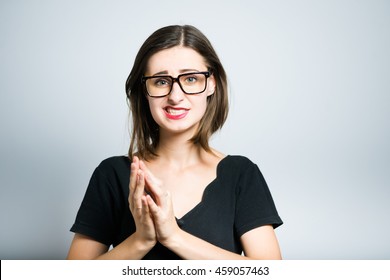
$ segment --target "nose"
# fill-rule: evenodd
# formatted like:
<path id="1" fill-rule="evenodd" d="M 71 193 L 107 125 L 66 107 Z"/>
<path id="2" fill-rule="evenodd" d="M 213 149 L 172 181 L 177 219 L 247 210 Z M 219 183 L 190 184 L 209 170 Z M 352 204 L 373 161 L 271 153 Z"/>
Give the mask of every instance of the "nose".
<path id="1" fill-rule="evenodd" d="M 185 93 L 182 90 L 178 82 L 174 82 L 172 86 L 172 89 L 169 95 L 168 96 L 168 100 L 172 102 L 173 103 L 177 103 L 183 100 L 184 98 Z"/>

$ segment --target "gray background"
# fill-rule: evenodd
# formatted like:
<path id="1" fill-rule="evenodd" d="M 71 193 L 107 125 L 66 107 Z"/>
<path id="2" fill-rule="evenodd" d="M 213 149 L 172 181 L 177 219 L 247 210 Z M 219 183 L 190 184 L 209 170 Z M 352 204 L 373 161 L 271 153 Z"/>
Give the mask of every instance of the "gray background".
<path id="1" fill-rule="evenodd" d="M 226 154 L 241 154 L 247 156 L 259 165 L 268 183 L 285 224 L 276 230 L 285 259 L 390 259 L 389 188 L 390 182 L 389 113 L 390 95 L 390 1 L 203 1 L 29 1 L 11 0 L 0 2 L 0 188 L 0 259 L 64 259 L 73 235 L 69 231 L 94 168 L 105 158 L 114 155 L 126 154 L 128 145 L 127 108 L 123 86 L 138 49 L 147 36 L 157 28 L 171 24 L 193 24 L 203 31 L 213 43 L 227 71 L 231 88 L 231 112 L 225 128 L 213 137 L 213 146 Z"/>

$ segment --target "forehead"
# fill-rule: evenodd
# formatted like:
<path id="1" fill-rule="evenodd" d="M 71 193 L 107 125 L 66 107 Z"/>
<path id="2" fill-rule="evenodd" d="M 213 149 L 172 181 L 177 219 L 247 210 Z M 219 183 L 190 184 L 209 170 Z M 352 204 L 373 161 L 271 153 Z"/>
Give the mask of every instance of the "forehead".
<path id="1" fill-rule="evenodd" d="M 201 71 L 205 71 L 207 67 L 205 60 L 199 53 L 192 49 L 187 47 L 179 46 L 159 51 L 150 57 L 147 64 L 147 75 L 154 75 L 155 73 L 166 72 L 170 74 L 178 74 L 182 70 L 189 69 Z"/>

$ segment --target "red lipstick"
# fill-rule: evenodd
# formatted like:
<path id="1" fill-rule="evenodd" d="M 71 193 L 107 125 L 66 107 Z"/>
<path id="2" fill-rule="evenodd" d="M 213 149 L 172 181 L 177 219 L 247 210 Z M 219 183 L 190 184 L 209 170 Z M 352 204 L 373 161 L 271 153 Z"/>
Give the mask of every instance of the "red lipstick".
<path id="1" fill-rule="evenodd" d="M 188 114 L 189 110 L 190 109 L 185 108 L 173 107 L 165 107 L 164 110 L 166 117 L 172 120 L 178 120 L 184 118 Z"/>

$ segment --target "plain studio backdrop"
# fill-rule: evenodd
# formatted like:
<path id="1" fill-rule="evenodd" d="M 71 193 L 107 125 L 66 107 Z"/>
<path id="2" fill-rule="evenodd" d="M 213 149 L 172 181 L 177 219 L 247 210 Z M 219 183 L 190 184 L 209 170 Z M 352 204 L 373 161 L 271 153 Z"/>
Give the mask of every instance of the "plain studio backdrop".
<path id="1" fill-rule="evenodd" d="M 212 138 L 212 146 L 224 153 L 245 155 L 258 164 L 268 183 L 284 225 L 276 230 L 285 259 L 390 259 L 390 109 L 390 2 L 377 0 L 287 1 L 95 1 L 39 1 L 1 0 L 0 5 L 0 223 L 0 259 L 65 259 L 73 235 L 70 230 L 94 168 L 106 157 L 126 154 L 129 142 L 128 113 L 124 85 L 139 47 L 152 32 L 163 26 L 173 24 L 191 24 L 203 31 L 213 44 L 229 76 L 231 111 L 225 127 Z"/>

